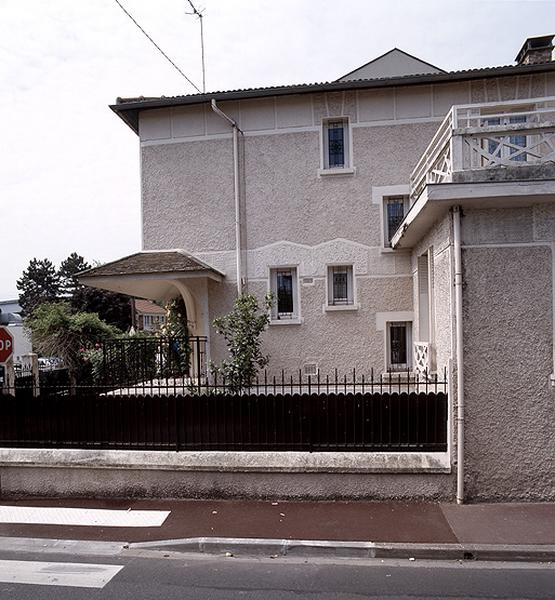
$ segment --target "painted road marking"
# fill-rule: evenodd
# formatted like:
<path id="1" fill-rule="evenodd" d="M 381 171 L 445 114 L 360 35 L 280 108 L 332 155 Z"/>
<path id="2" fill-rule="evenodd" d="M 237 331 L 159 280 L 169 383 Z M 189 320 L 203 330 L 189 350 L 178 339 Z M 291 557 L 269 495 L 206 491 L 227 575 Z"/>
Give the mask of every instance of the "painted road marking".
<path id="1" fill-rule="evenodd" d="M 87 563 L 76 563 L 0 560 L 0 582 L 4 583 L 44 585 L 69 587 L 102 588 L 122 569 L 123 565 L 114 565 Z"/>
<path id="2" fill-rule="evenodd" d="M 107 527 L 161 527 L 171 511 L 147 510 L 123 510 L 50 507 L 0 506 L 0 523 L 59 525 L 100 526 Z"/>

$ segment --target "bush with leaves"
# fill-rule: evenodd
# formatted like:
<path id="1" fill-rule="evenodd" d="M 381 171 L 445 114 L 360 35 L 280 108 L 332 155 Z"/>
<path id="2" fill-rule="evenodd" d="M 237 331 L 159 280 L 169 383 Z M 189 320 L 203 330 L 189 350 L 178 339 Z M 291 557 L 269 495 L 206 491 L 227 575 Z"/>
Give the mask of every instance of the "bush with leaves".
<path id="1" fill-rule="evenodd" d="M 249 387 L 255 379 L 259 369 L 263 368 L 269 363 L 269 356 L 262 354 L 262 344 L 261 335 L 269 323 L 269 314 L 273 301 L 271 294 L 267 294 L 264 299 L 263 309 L 260 308 L 256 296 L 249 294 L 243 294 L 236 299 L 232 312 L 214 320 L 213 325 L 217 333 L 223 335 L 228 347 L 229 359 L 223 360 L 219 366 L 211 365 L 212 373 L 225 379 L 227 385 L 234 391 L 240 391 Z"/>
<path id="2" fill-rule="evenodd" d="M 36 307 L 31 316 L 25 320 L 25 326 L 31 333 L 34 348 L 43 355 L 60 357 L 67 368 L 73 385 L 86 365 L 86 357 L 85 352 L 102 340 L 115 338 L 121 332 L 116 328 L 107 324 L 99 318 L 98 314 L 82 312 L 74 313 L 66 302 L 44 303 Z"/>

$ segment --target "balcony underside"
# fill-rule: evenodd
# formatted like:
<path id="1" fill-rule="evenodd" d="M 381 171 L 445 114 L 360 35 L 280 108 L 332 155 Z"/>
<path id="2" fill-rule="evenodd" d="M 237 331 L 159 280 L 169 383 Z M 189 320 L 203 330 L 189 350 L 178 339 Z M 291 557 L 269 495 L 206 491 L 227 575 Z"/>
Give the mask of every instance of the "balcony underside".
<path id="1" fill-rule="evenodd" d="M 514 169 L 507 168 L 504 181 L 487 179 L 489 171 L 466 171 L 452 174 L 454 182 L 448 183 L 427 184 L 417 200 L 411 207 L 402 225 L 393 238 L 392 248 L 410 248 L 417 244 L 424 234 L 455 205 L 468 208 L 508 208 L 528 206 L 534 204 L 555 202 L 555 174 L 552 179 L 534 180 L 510 179 L 518 175 L 508 173 Z M 520 171 L 519 176 L 524 175 L 520 169 L 528 167 L 515 167 L 514 171 Z M 546 174 L 544 165 L 541 170 Z M 555 171 L 555 165 L 549 167 Z"/>

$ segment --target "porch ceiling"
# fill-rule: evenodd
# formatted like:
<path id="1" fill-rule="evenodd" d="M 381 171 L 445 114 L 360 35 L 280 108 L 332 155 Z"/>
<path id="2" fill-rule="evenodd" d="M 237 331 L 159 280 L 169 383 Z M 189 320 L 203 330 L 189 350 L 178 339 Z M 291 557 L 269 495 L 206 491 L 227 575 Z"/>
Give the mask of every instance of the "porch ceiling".
<path id="1" fill-rule="evenodd" d="M 78 276 L 78 280 L 84 285 L 137 297 L 155 300 L 163 300 L 175 293 L 175 281 L 189 280 L 192 284 L 195 279 L 209 278 L 221 282 L 226 275 L 183 250 L 175 250 L 143 251 L 82 272 Z"/>

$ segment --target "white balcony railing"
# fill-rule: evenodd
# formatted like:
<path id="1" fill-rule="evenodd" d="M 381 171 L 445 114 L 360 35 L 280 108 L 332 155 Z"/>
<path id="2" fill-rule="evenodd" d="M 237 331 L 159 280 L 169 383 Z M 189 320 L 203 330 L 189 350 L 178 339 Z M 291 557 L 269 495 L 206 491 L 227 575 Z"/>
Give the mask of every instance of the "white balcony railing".
<path id="1" fill-rule="evenodd" d="M 454 173 L 472 170 L 483 170 L 498 167 L 511 167 L 555 163 L 555 96 L 547 98 L 520 100 L 506 102 L 462 105 L 452 107 L 417 164 L 410 177 L 410 190 L 411 204 L 416 201 L 427 184 L 452 182 Z"/>

